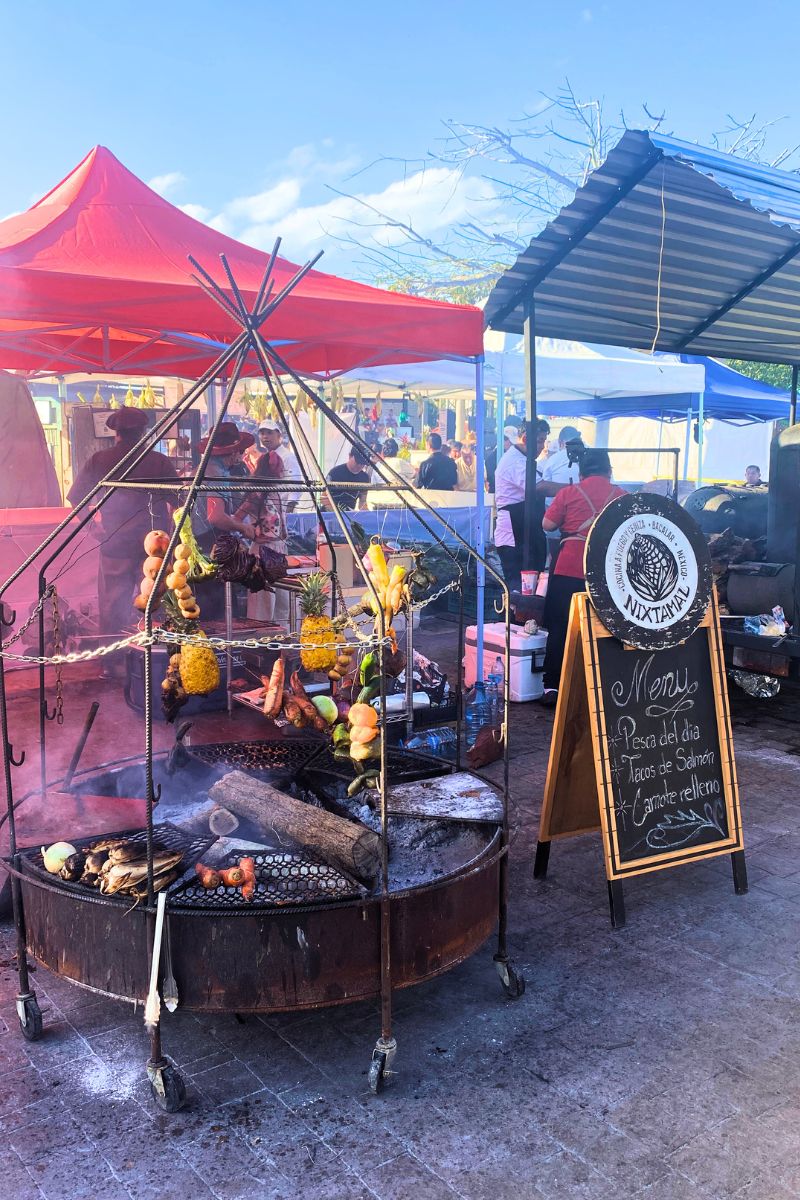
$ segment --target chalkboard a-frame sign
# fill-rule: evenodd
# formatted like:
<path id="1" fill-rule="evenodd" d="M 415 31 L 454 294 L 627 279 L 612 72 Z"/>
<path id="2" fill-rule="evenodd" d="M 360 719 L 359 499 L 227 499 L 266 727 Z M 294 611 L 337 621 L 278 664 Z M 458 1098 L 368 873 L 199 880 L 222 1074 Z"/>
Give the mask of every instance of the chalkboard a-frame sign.
<path id="1" fill-rule="evenodd" d="M 681 508 L 662 497 L 638 494 L 615 501 L 600 515 L 590 533 L 586 553 L 587 592 L 573 596 L 533 874 L 540 879 L 546 874 L 551 840 L 601 828 L 613 925 L 625 923 L 622 881 L 628 876 L 664 869 L 723 854 L 731 855 L 736 893 L 747 891 L 741 822 L 719 620 L 705 541 L 696 525 Z"/>

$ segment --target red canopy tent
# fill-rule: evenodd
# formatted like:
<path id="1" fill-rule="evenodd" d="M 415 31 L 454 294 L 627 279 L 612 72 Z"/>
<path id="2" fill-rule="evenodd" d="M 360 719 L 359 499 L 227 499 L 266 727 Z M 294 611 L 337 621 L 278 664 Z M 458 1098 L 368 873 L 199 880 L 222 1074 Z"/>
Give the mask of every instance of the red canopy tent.
<path id="1" fill-rule="evenodd" d="M 0 222 L 0 366 L 38 373 L 101 372 L 198 376 L 216 359 L 221 345 L 232 340 L 239 328 L 193 281 L 190 253 L 223 288 L 229 286 L 218 256 L 224 252 L 248 306 L 253 302 L 269 256 L 205 226 L 168 202 L 131 173 L 108 149 L 98 146 L 55 188 L 25 212 Z M 447 358 L 470 359 L 483 354 L 481 311 L 380 290 L 312 270 L 261 329 L 291 367 L 306 374 L 334 375 L 358 366 Z M 298 269 L 279 257 L 273 271 L 278 290 Z"/>

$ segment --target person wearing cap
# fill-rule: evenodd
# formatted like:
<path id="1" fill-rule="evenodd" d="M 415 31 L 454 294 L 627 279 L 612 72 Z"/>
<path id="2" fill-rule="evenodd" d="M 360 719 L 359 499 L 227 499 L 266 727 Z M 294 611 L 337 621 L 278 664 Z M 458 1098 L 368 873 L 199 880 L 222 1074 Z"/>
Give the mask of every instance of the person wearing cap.
<path id="1" fill-rule="evenodd" d="M 521 572 L 524 560 L 523 550 L 525 517 L 527 440 L 525 427 L 509 426 L 504 429 L 504 443 L 508 442 L 508 447 L 497 465 L 495 476 L 495 490 L 496 518 L 494 541 L 506 583 L 510 591 L 521 591 Z M 541 474 L 537 467 L 537 496 L 530 524 L 531 538 L 530 564 L 533 569 L 543 570 L 546 558 L 546 541 L 541 527 L 545 491 L 554 485 L 544 485 L 541 480 Z M 546 421 L 539 419 L 537 427 L 537 458 L 543 450 L 550 428 Z"/>
<path id="2" fill-rule="evenodd" d="M 280 456 L 283 466 L 283 480 L 298 480 L 302 478 L 297 458 L 292 449 L 283 443 L 283 427 L 278 421 L 271 419 L 265 419 L 260 424 L 258 430 L 258 452 L 254 457 L 254 461 L 248 462 L 252 471 L 261 455 L 266 452 L 275 452 Z M 284 511 L 292 511 L 300 498 L 300 492 L 288 492 L 283 495 Z"/>
<path id="3" fill-rule="evenodd" d="M 579 460 L 586 449 L 578 429 L 573 426 L 565 426 L 559 431 L 557 449 L 547 457 L 542 466 L 541 474 L 543 482 L 554 483 L 564 486 L 579 483 Z M 550 559 L 549 570 L 552 576 L 555 568 L 560 550 L 560 540 L 556 534 L 547 534 L 547 545 Z M 552 504 L 553 496 L 549 495 L 545 501 L 546 510 Z"/>
<path id="4" fill-rule="evenodd" d="M 331 498 L 341 510 L 351 510 L 367 507 L 367 492 L 364 485 L 370 485 L 370 476 L 366 469 L 370 463 L 365 454 L 358 447 L 351 447 L 346 461 L 336 465 L 328 472 L 327 481 L 337 486 L 330 488 Z M 355 484 L 355 487 L 348 487 L 347 484 Z"/>
<path id="5" fill-rule="evenodd" d="M 177 503 L 175 492 L 118 489 L 109 496 L 95 518 L 95 531 L 102 548 L 98 564 L 98 628 L 101 633 L 116 637 L 136 622 L 132 602 L 138 591 L 144 557 L 143 542 L 145 536 L 153 528 L 169 528 L 170 505 Z M 75 506 L 128 455 L 142 438 L 150 421 L 146 410 L 124 407 L 112 412 L 105 423 L 114 435 L 113 445 L 94 453 L 79 471 L 68 493 L 68 501 Z M 127 472 L 126 478 L 165 481 L 178 480 L 175 469 L 168 456 L 149 448 L 140 461 Z M 106 659 L 107 674 L 115 674 L 114 665 Z"/>

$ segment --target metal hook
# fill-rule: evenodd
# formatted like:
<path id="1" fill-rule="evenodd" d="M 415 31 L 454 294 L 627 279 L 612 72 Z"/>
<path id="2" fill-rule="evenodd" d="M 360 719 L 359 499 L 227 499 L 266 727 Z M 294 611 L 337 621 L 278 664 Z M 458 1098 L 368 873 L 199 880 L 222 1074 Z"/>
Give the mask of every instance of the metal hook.
<path id="1" fill-rule="evenodd" d="M 46 700 L 43 702 L 42 709 L 44 720 L 51 721 L 55 720 L 58 714 L 58 709 L 54 708 L 51 713 L 48 704 Z"/>
<path id="2" fill-rule="evenodd" d="M 7 757 L 11 765 L 15 767 L 21 767 L 25 761 L 26 753 L 23 749 L 19 759 L 16 758 L 11 743 L 6 743 L 6 751 Z"/>
<path id="3" fill-rule="evenodd" d="M 506 604 L 503 598 L 500 599 L 499 604 L 500 605 L 498 608 L 498 599 L 495 598 L 493 601 L 493 606 L 494 610 L 497 615 L 503 615 L 506 610 Z"/>
<path id="4" fill-rule="evenodd" d="M 7 607 L 4 602 L 0 602 L 0 626 L 11 626 L 16 622 L 17 616 L 16 610 L 8 608 Z M 10 614 L 8 619 L 6 619 L 5 615 L 6 611 Z"/>

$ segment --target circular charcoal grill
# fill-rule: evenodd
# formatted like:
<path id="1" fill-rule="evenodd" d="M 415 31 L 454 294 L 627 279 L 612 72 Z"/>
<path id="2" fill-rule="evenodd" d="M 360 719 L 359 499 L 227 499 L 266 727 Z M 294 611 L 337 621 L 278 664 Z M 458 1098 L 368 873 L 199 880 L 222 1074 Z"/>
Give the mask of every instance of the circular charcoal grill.
<path id="1" fill-rule="evenodd" d="M 154 827 L 155 843 L 184 852 L 183 874 L 168 890 L 168 915 L 173 973 L 177 981 L 181 1007 L 196 1011 L 275 1012 L 347 1003 L 380 996 L 380 897 L 305 851 L 283 847 L 254 854 L 258 887 L 253 902 L 246 902 L 238 889 L 222 887 L 208 892 L 198 885 L 193 869 L 212 841 L 162 823 Z M 106 896 L 79 883 L 67 883 L 45 872 L 38 847 L 20 852 L 18 875 L 24 899 L 28 950 L 48 968 L 71 981 L 111 997 L 142 1001 L 147 993 L 149 977 L 147 913 L 128 896 Z M 392 983 L 397 989 L 414 985 L 452 968 L 475 952 L 495 930 L 501 864 L 505 853 L 499 824 L 476 825 L 461 860 L 438 861 L 436 847 L 426 851 L 426 873 L 419 883 L 390 891 Z M 221 743 L 189 750 L 194 761 L 216 771 L 220 766 L 262 772 L 295 756 L 306 764 L 305 774 L 340 780 L 351 778 L 344 764 L 319 751 L 319 743 L 301 739 L 279 743 Z M 391 749 L 388 770 L 401 771 L 406 781 L 448 772 L 450 765 Z M 95 791 L 126 772 L 131 776 L 140 759 L 129 759 L 78 775 L 76 786 Z M 144 830 L 108 835 L 144 840 Z M 176 790 L 182 783 L 180 770 L 169 778 Z M 75 842 L 77 849 L 98 839 Z M 161 770 L 167 756 L 156 756 Z"/>

